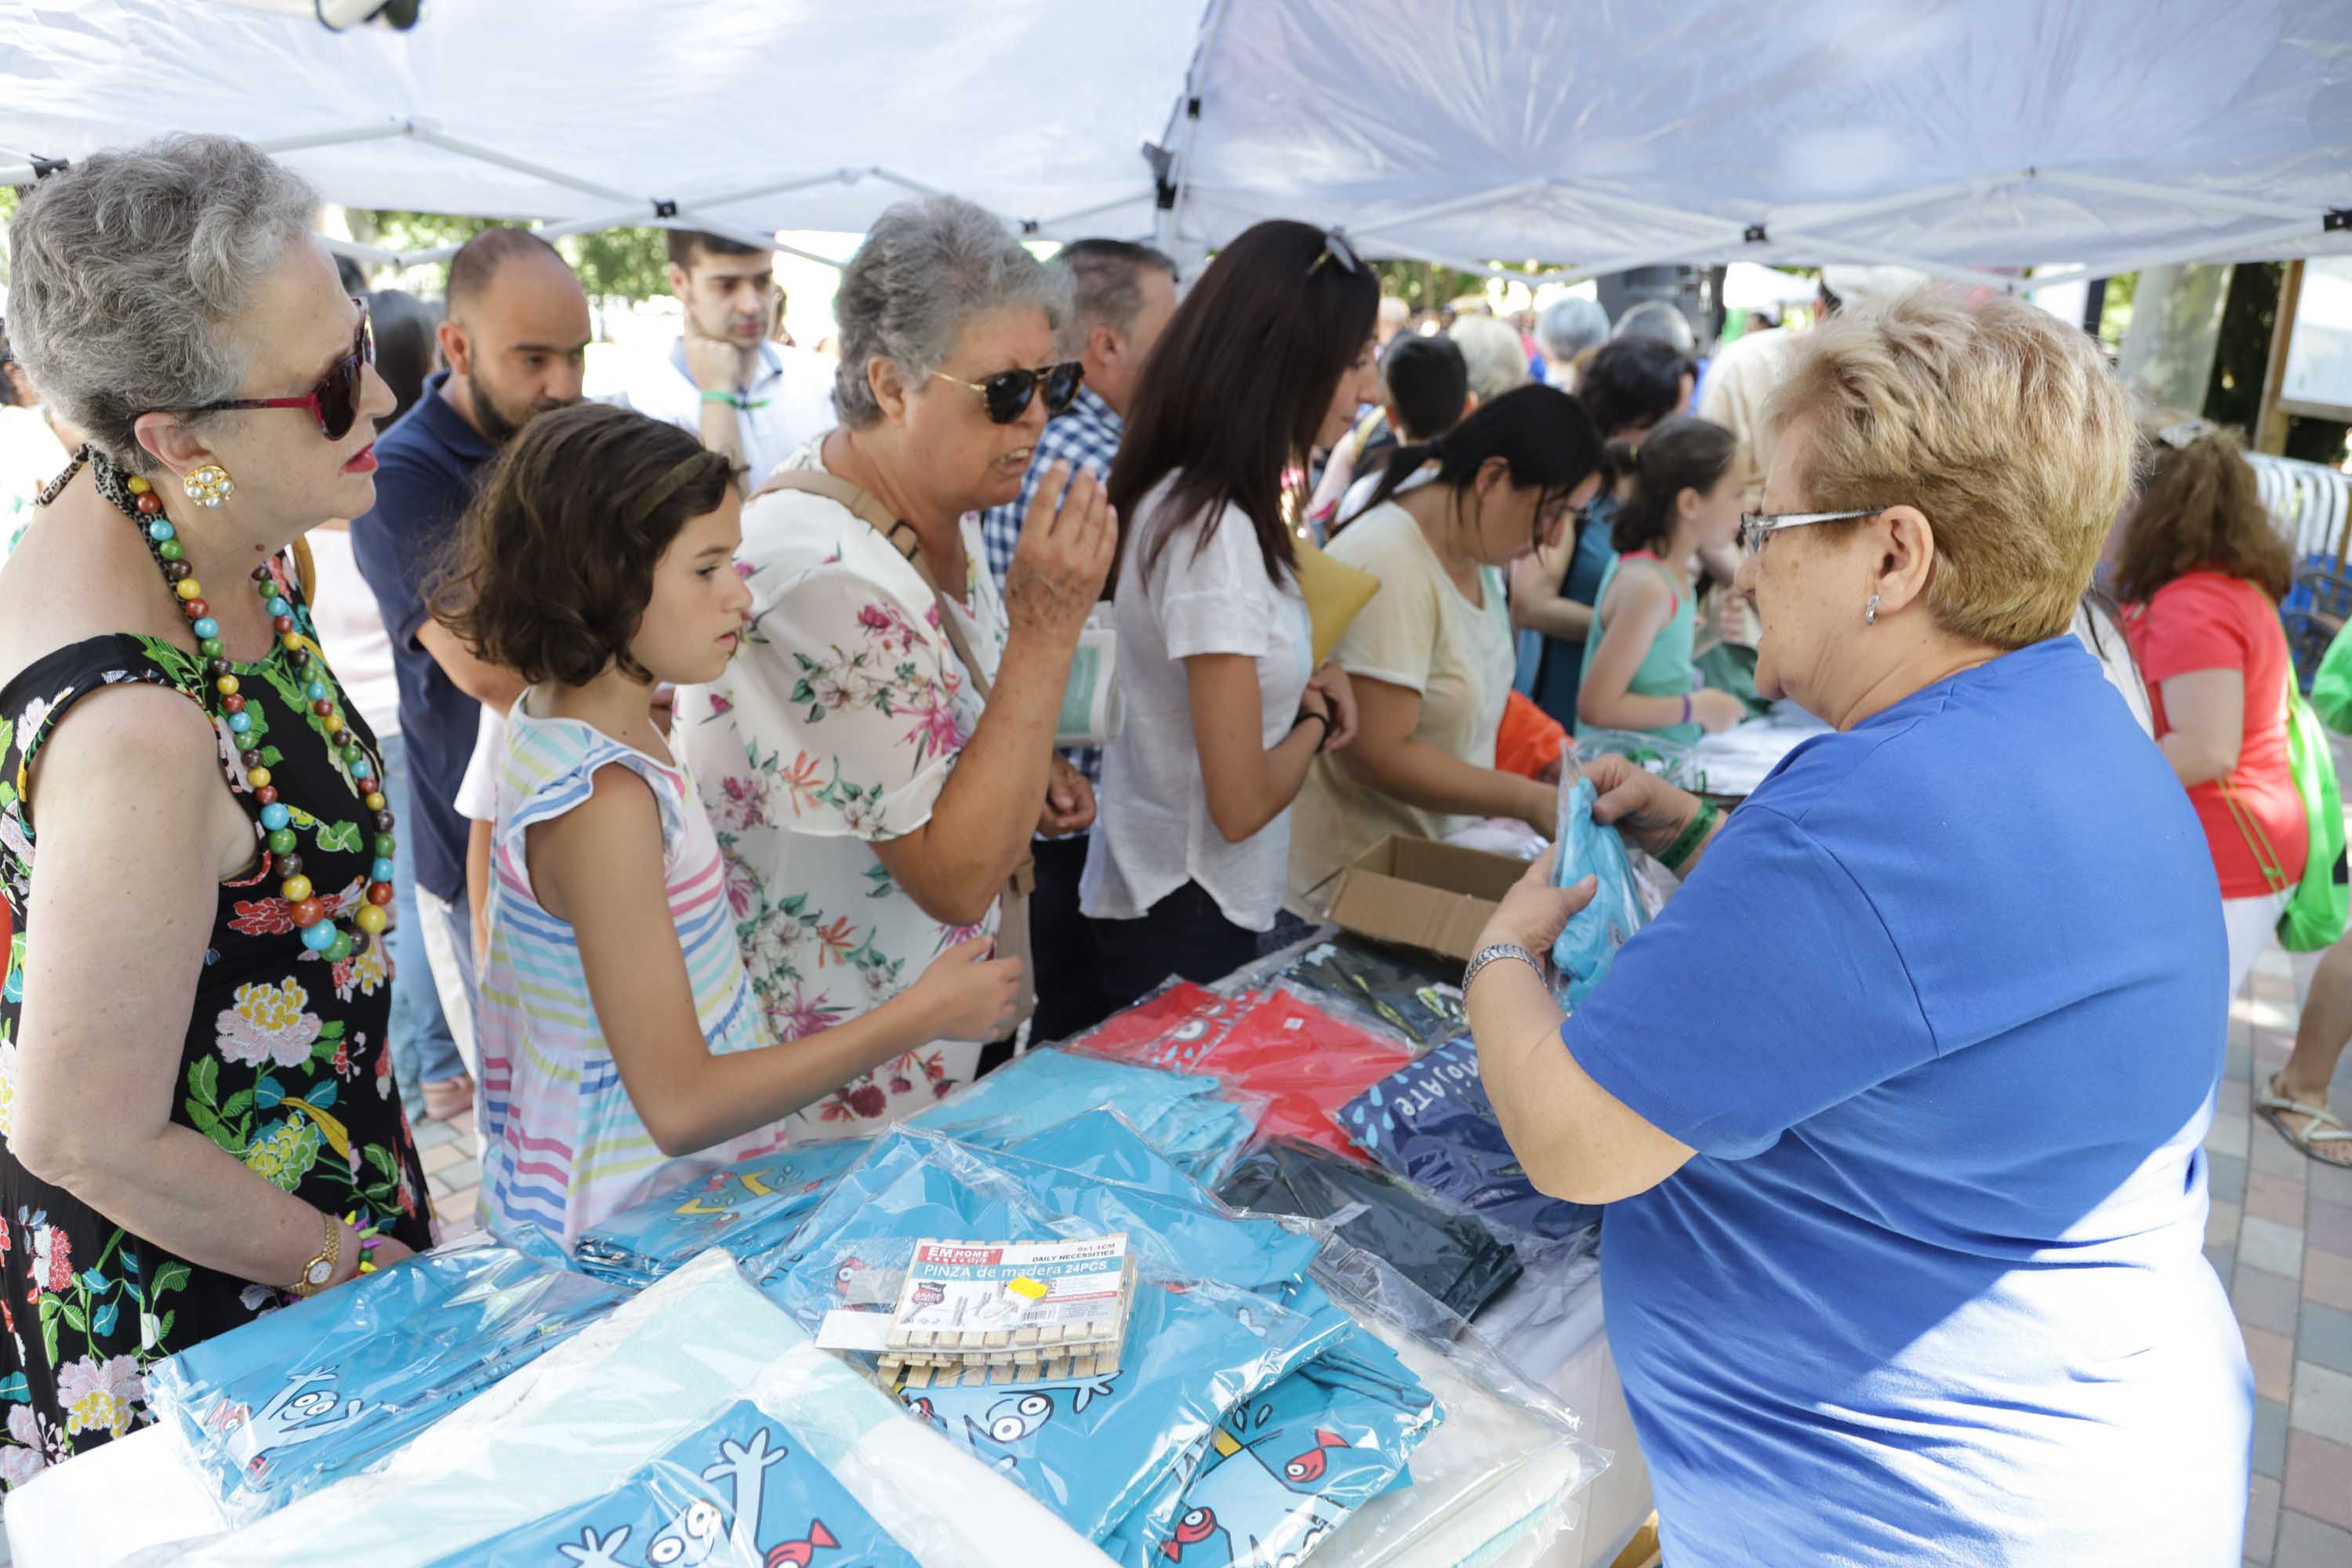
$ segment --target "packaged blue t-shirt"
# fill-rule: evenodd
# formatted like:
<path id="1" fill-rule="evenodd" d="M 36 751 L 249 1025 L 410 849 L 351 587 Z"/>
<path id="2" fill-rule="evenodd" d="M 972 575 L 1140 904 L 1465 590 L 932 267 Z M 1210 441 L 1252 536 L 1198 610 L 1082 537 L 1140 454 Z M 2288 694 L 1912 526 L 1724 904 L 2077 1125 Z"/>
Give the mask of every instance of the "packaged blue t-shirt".
<path id="1" fill-rule="evenodd" d="M 845 1139 L 800 1144 L 700 1176 L 674 1190 L 609 1216 L 579 1237 L 573 1255 L 587 1272 L 640 1288 L 715 1245 L 742 1261 L 770 1251 L 785 1242 L 839 1176 L 865 1154 L 871 1139 Z"/>
<path id="2" fill-rule="evenodd" d="M 1614 828 L 1598 826 L 1591 817 L 1597 792 L 1591 779 L 1580 776 L 1559 795 L 1557 855 L 1552 886 L 1566 889 L 1592 875 L 1597 886 L 1590 903 L 1570 917 L 1551 952 L 1561 1002 L 1573 1012 L 1607 973 L 1623 942 L 1648 921 L 1622 841 Z"/>
<path id="3" fill-rule="evenodd" d="M 751 1402 L 742 1400 L 630 1476 L 611 1494 L 517 1528 L 435 1563 L 432 1568 L 921 1568 L 808 1449 L 799 1436 Z"/>
<path id="4" fill-rule="evenodd" d="M 1486 1222 L 1548 1241 L 1564 1242 L 1590 1229 L 1601 1217 L 1598 1207 L 1554 1199 L 1536 1190 L 1505 1137 L 1480 1078 L 1475 1044 L 1466 1037 L 1450 1041 L 1370 1088 L 1341 1110 L 1339 1120 L 1353 1139 L 1386 1168 L 1473 1211 Z"/>
<path id="5" fill-rule="evenodd" d="M 1306 1279 L 1255 1295 L 1222 1280 L 1167 1279 L 1165 1244 L 1131 1231 L 1142 1246 L 1119 1371 L 1114 1375 L 908 1390 L 901 1397 L 909 1408 L 1023 1487 L 1089 1539 L 1101 1540 L 1190 1446 L 1203 1439 L 1225 1411 L 1353 1332 L 1351 1321 Z M 832 1309 L 887 1310 L 920 1239 L 1025 1242 L 1100 1233 L 1104 1226 L 1063 1216 L 1033 1200 L 1023 1178 L 1076 1182 L 1069 1173 L 903 1131 L 884 1135 L 805 1225 L 782 1273 L 762 1289 L 812 1333 Z M 1248 1226 L 1200 1211 L 1202 1217 L 1233 1228 L 1235 1247 L 1254 1251 Z M 1124 1196 L 1168 1211 L 1180 1202 L 1134 1187 Z"/>
<path id="6" fill-rule="evenodd" d="M 1966 669 L 1793 752 L 1729 818 L 1661 916 L 1621 952 L 1610 979 L 1563 1027 L 1565 1046 L 1601 1089 L 1696 1153 L 1671 1176 L 1608 1209 L 1601 1274 L 1610 1335 L 1656 1492 L 1667 1561 L 1943 1564 L 2235 1563 L 2242 1546 L 2252 1399 L 2240 1332 L 2202 1252 L 2209 1129 L 2227 1033 L 2226 942 L 2205 836 L 2172 771 L 2079 644 L 2063 636 Z"/>
<path id="7" fill-rule="evenodd" d="M 1164 1071 L 1063 1049 L 1034 1049 L 910 1120 L 914 1124 L 975 1143 L 1001 1146 L 1102 1106 L 1117 1107 L 1154 1146 L 1194 1179 L 1213 1186 L 1235 1163 L 1255 1127 L 1248 1109 L 1223 1098 L 1217 1079 Z"/>
<path id="8" fill-rule="evenodd" d="M 1127 1568 L 1223 1568 L 1235 1563 L 1277 1564 L 1303 1559 L 1356 1509 L 1403 1480 L 1410 1454 L 1443 1418 L 1433 1398 L 1385 1345 L 1360 1331 L 1329 1352 L 1227 1414 L 1209 1439 L 1164 1479 L 1105 1546 Z"/>
<path id="9" fill-rule="evenodd" d="M 148 1370 L 149 1385 L 218 1489 L 224 1508 L 233 1521 L 247 1521 L 373 1462 L 478 1392 L 570 1337 L 625 1299 L 621 1288 L 523 1257 L 504 1246 L 459 1246 L 409 1258 L 199 1343 Z"/>

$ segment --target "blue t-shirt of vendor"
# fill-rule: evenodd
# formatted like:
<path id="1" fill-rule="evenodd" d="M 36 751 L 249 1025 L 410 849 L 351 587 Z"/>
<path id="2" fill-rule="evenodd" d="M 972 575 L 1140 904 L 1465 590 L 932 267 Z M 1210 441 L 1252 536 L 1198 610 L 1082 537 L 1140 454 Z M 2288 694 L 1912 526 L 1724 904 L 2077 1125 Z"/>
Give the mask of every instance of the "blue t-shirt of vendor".
<path id="1" fill-rule="evenodd" d="M 2252 1390 L 2228 1300 L 2200 1251 L 2207 1207 L 2205 1137 L 2225 1050 L 2227 951 L 2210 855 L 2178 779 L 2078 643 L 2060 637 L 1940 680 L 1852 729 L 1804 744 L 1735 813 L 1660 919 L 1626 943 L 1611 974 L 1562 1029 L 1568 1049 L 1601 1087 L 1698 1153 L 1662 1184 L 1605 1211 L 1602 1270 L 1608 1330 L 1655 1484 L 1667 1562 L 1792 1564 L 2236 1563 L 2248 1486 Z"/>

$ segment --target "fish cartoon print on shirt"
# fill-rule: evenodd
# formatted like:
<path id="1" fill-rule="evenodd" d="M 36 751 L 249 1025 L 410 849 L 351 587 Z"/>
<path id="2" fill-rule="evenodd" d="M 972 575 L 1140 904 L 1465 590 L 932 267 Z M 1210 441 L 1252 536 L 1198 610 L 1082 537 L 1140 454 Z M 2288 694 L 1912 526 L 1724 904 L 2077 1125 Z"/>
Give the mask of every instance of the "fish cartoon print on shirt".
<path id="1" fill-rule="evenodd" d="M 580 1541 L 558 1546 L 566 1568 L 699 1568 L 712 1562 L 723 1542 L 730 1550 L 720 1563 L 761 1564 L 761 1568 L 813 1568 L 818 1551 L 837 1548 L 838 1541 L 820 1520 L 812 1520 L 802 1536 L 762 1547 L 757 1538 L 764 1501 L 766 1471 L 790 1457 L 781 1443 L 771 1448 L 769 1429 L 763 1426 L 746 1444 L 730 1437 L 721 1441 L 719 1459 L 701 1473 L 705 1480 L 730 1483 L 731 1506 L 724 1510 L 706 1497 L 689 1500 L 647 1539 L 642 1556 L 633 1561 L 621 1555 L 634 1531 L 625 1524 L 601 1535 L 593 1526 L 583 1529 Z"/>
<path id="2" fill-rule="evenodd" d="M 298 1374 L 257 1413 L 247 1414 L 244 1407 L 224 1404 L 216 1407 L 209 1424 L 218 1430 L 236 1433 L 233 1444 L 250 1452 L 244 1464 L 249 1475 L 257 1479 L 267 1474 L 277 1453 L 336 1433 L 362 1417 L 369 1407 L 358 1397 L 341 1397 L 335 1390 L 337 1370 L 326 1368 Z"/>
<path id="3" fill-rule="evenodd" d="M 1160 1548 L 1160 1556 L 1185 1568 L 1284 1568 L 1299 1561 L 1350 1511 L 1341 1507 L 1326 1508 L 1317 1494 L 1347 1473 L 1355 1449 L 1343 1436 L 1325 1427 L 1316 1427 L 1302 1448 L 1296 1428 L 1283 1428 L 1249 1445 L 1221 1425 L 1183 1494 L 1187 1508 Z M 1275 1415 L 1271 1405 L 1234 1412 L 1228 1421 L 1243 1432 L 1264 1425 Z M 1265 1452 L 1276 1444 L 1296 1452 Z"/>
<path id="4" fill-rule="evenodd" d="M 912 1413 L 942 1432 L 961 1441 L 977 1458 L 1001 1470 L 1015 1470 L 1030 1442 L 1052 1421 L 1058 1408 L 1056 1395 L 1066 1397 L 1071 1415 L 1083 1414 L 1095 1400 L 1113 1395 L 1119 1376 L 1028 1388 L 983 1387 L 955 1389 L 936 1388 L 922 1394 L 901 1392 L 901 1401 Z"/>

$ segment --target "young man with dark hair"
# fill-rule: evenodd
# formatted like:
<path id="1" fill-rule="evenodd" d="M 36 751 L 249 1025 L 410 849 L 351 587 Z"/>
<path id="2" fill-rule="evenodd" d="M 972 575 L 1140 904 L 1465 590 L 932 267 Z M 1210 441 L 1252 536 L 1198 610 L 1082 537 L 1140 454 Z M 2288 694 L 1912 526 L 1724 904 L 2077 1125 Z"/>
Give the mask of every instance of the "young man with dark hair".
<path id="1" fill-rule="evenodd" d="M 634 364 L 610 399 L 698 434 L 706 446 L 727 456 L 735 466 L 739 489 L 753 489 L 800 445 L 835 424 L 832 398 L 835 365 L 824 356 L 771 341 L 778 297 L 772 251 L 698 230 L 673 229 L 667 233 L 667 279 L 685 313 L 682 332 L 666 354 Z"/>

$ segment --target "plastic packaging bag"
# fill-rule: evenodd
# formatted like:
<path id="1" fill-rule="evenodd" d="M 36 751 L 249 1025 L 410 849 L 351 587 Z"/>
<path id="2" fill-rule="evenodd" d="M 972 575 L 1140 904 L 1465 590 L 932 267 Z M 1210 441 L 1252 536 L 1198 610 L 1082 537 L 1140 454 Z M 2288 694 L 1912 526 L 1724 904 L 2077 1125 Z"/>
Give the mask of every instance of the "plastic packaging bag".
<path id="1" fill-rule="evenodd" d="M 1696 747 L 1666 739 L 1655 732 L 1596 730 L 1587 731 L 1575 742 L 1574 757 L 1580 768 L 1604 755 L 1618 755 L 1684 789 L 1701 794 L 1707 792 L 1707 775 Z"/>
<path id="2" fill-rule="evenodd" d="M 1174 1072 L 1190 1072 L 1234 1019 L 1255 1003 L 1254 994 L 1222 994 L 1192 982 L 1172 979 L 1135 1004 L 1067 1042 L 1070 1047 L 1099 1056 Z"/>
<path id="3" fill-rule="evenodd" d="M 1107 1378 L 1045 1380 L 907 1391 L 900 1396 L 908 1408 L 984 1463 L 998 1467 L 1084 1536 L 1098 1541 L 1131 1511 L 1154 1479 L 1209 1433 L 1228 1409 L 1324 1351 L 1350 1331 L 1346 1317 L 1334 1310 L 1296 1311 L 1226 1283 L 1170 1279 L 1158 1268 L 1158 1247 L 1139 1232 L 1138 1271 L 1119 1373 Z M 892 1301 L 916 1245 L 924 1237 L 1031 1242 L 1104 1234 L 1099 1225 L 1043 1209 L 1007 1172 L 1012 1162 L 904 1129 L 886 1138 L 809 1221 L 794 1248 L 798 1258 L 768 1293 L 806 1329 L 818 1330 L 829 1310 L 869 1300 Z M 1172 1201 L 1129 1188 L 1135 1200 Z"/>
<path id="4" fill-rule="evenodd" d="M 1383 1342 L 1440 1405 L 1444 1419 L 1411 1455 L 1411 1486 L 1393 1488 L 1362 1504 L 1315 1552 L 1313 1568 L 1423 1568 L 1441 1564 L 1538 1562 L 1577 1521 L 1580 1495 L 1608 1465 L 1611 1456 L 1577 1437 L 1578 1418 L 1548 1392 L 1527 1382 L 1484 1338 L 1370 1253 L 1339 1244 L 1327 1249 L 1316 1276 L 1365 1331 Z"/>
<path id="5" fill-rule="evenodd" d="M 1388 1169 L 1471 1210 L 1491 1225 L 1551 1242 L 1568 1241 L 1599 1223 L 1600 1208 L 1550 1198 L 1534 1189 L 1503 1133 L 1480 1079 L 1474 1043 L 1465 1037 L 1448 1042 L 1350 1101 L 1340 1118 L 1354 1138 Z"/>
<path id="6" fill-rule="evenodd" d="M 1309 1142 L 1351 1160 L 1364 1157 L 1336 1121 L 1336 1114 L 1354 1095 L 1409 1063 L 1412 1053 L 1390 1040 L 1360 1029 L 1278 989 L 1235 1019 L 1203 1058 L 1202 1068 L 1233 1089 L 1268 1101 L 1258 1121 L 1258 1139 L 1289 1137 Z"/>
<path id="7" fill-rule="evenodd" d="M 1466 1026 L 1466 1015 L 1456 973 L 1444 972 L 1433 963 L 1346 935 L 1318 943 L 1289 961 L 1274 978 L 1297 990 L 1337 998 L 1367 1009 L 1407 1042 L 1420 1048 L 1441 1041 Z"/>
<path id="8" fill-rule="evenodd" d="M 804 1143 L 700 1176 L 670 1192 L 615 1214 L 582 1235 L 574 1247 L 579 1265 L 592 1274 L 639 1289 L 715 1245 L 739 1258 L 756 1256 L 785 1242 L 841 1173 L 865 1155 L 870 1138 Z"/>
<path id="9" fill-rule="evenodd" d="M 1165 1568 L 1165 1564 L 1294 1562 L 1304 1557 L 1358 1508 L 1401 1482 L 1412 1452 L 1443 1418 L 1434 1400 L 1389 1348 L 1370 1333 L 1360 1332 L 1228 1414 L 1209 1440 L 1161 1481 L 1106 1545 L 1127 1568 Z"/>
<path id="10" fill-rule="evenodd" d="M 1315 1146 L 1282 1140 L 1251 1153 L 1220 1188 L 1220 1195 L 1236 1208 L 1329 1220 L 1348 1243 L 1374 1252 L 1453 1311 L 1470 1318 L 1518 1278 L 1522 1268 L 1516 1248 L 1466 1209 L 1453 1205 L 1378 1166 L 1337 1159 Z"/>
<path id="11" fill-rule="evenodd" d="M 541 1568 L 567 1563 L 578 1568 L 635 1568 L 635 1564 L 698 1564 L 702 1568 L 751 1568 L 822 1563 L 827 1568 L 921 1568 L 917 1560 L 897 1542 L 811 1453 L 800 1436 L 749 1401 L 740 1401 L 629 1477 L 611 1494 L 554 1514 L 438 1561 L 432 1568 Z"/>
<path id="12" fill-rule="evenodd" d="M 1609 972 L 1619 948 L 1649 920 L 1621 837 L 1614 829 L 1597 826 L 1591 816 L 1597 791 L 1590 779 L 1580 777 L 1559 794 L 1559 851 L 1552 885 L 1565 889 L 1591 875 L 1597 888 L 1588 906 L 1570 917 L 1551 952 L 1562 1004 L 1572 1012 Z"/>
<path id="13" fill-rule="evenodd" d="M 233 1522 L 252 1520 L 377 1460 L 483 1389 L 611 1311 L 625 1296 L 617 1287 L 536 1261 L 485 1241 L 456 1244 L 370 1274 L 200 1343 L 151 1368 L 146 1375 L 159 1409 L 177 1425 L 191 1451 L 218 1486 L 224 1512 Z"/>
<path id="14" fill-rule="evenodd" d="M 1144 1068 L 1069 1049 L 1034 1049 L 911 1120 L 913 1124 L 977 1143 L 999 1147 L 1101 1106 L 1117 1106 L 1150 1142 L 1189 1174 L 1211 1185 L 1236 1161 L 1256 1125 L 1255 1108 L 1223 1096 L 1215 1079 Z"/>
<path id="15" fill-rule="evenodd" d="M 867 1512 L 927 1568 L 1105 1568 L 1102 1554 L 1003 1477 L 904 1415 L 895 1402 L 835 1356 L 819 1351 L 785 1314 L 754 1290 L 726 1255 L 714 1250 L 692 1260 L 465 1406 L 374 1470 L 343 1479 L 237 1531 L 142 1555 L 136 1568 L 334 1568 L 415 1563 L 453 1556 L 517 1526 L 609 1495 L 666 1449 L 744 1397 L 790 1427 Z M 813 1568 L 832 1568 L 821 1551 Z"/>

